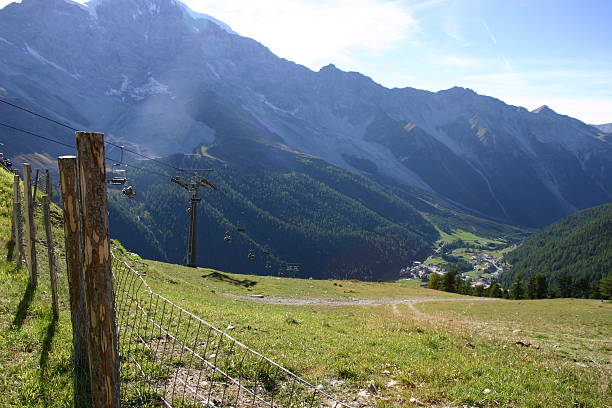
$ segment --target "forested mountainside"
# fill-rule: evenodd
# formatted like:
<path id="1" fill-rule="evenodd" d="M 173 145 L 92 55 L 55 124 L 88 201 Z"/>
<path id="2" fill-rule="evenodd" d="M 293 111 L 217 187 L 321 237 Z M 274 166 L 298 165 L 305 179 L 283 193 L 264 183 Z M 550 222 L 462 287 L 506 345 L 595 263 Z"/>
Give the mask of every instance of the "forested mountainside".
<path id="1" fill-rule="evenodd" d="M 283 262 L 301 264 L 298 276 L 318 278 L 347 278 L 368 280 L 397 279 L 401 268 L 417 260 L 424 260 L 431 252 L 433 243 L 440 237 L 435 224 L 448 231 L 458 228 L 470 228 L 486 236 L 496 237 L 524 233 L 519 229 L 470 216 L 434 197 L 418 197 L 408 189 L 393 191 L 363 176 L 357 175 L 313 157 L 293 152 L 274 152 L 274 161 L 242 164 L 227 162 L 211 156 L 217 150 L 211 149 L 203 156 L 174 156 L 167 159 L 172 165 L 183 168 L 213 168 L 214 172 L 204 174 L 219 190 L 201 190 L 203 201 L 199 208 L 200 218 L 198 240 L 199 264 L 225 271 L 258 274 L 277 274 Z M 185 262 L 189 215 L 186 211 L 189 204 L 190 193 L 170 181 L 171 173 L 164 178 L 159 176 L 160 166 L 143 162 L 144 171 L 129 170 L 130 183 L 136 187 L 137 197 L 131 201 L 117 191 L 111 192 L 110 209 L 111 234 L 127 247 L 145 257 L 180 263 Z M 226 232 L 233 237 L 232 243 L 223 242 Z M 257 259 L 251 260 L 246 256 L 252 249 Z M 420 212 L 437 221 L 430 222 Z M 243 227 L 247 230 L 243 233 L 236 230 Z"/>
<path id="2" fill-rule="evenodd" d="M 505 259 L 512 264 L 511 268 L 502 275 L 501 280 L 505 286 L 509 286 L 516 276 L 521 275 L 526 280 L 537 274 L 543 274 L 547 280 L 549 289 L 553 289 L 560 278 L 565 275 L 569 275 L 575 280 L 585 277 L 590 282 L 596 282 L 607 276 L 612 275 L 612 204 L 607 204 L 578 212 L 555 223 L 529 237 L 520 247 L 506 255 Z"/>
<path id="3" fill-rule="evenodd" d="M 200 217 L 199 250 L 201 264 L 217 269 L 246 273 L 265 274 L 277 273 L 281 262 L 301 263 L 302 276 L 318 278 L 390 279 L 396 277 L 402 265 L 426 256 L 438 235 L 434 227 L 411 206 L 369 180 L 334 167 L 320 160 L 301 155 L 294 165 L 280 171 L 234 165 L 209 158 L 189 159 L 188 168 L 214 168 L 214 172 L 206 175 L 219 190 L 202 190 L 203 201 L 199 213 Z M 128 247 L 146 257 L 182 263 L 185 257 L 189 215 L 186 211 L 190 194 L 168 178 L 160 180 L 158 176 L 132 172 L 130 177 L 139 194 L 136 200 L 127 200 L 122 194 L 114 195 L 111 201 L 111 233 Z M 234 238 L 230 244 L 223 241 L 226 231 Z M 256 254 L 256 260 L 248 259 L 247 254 L 252 249 Z M 236 231 L 238 227 L 247 229 L 244 233 Z"/>
<path id="4" fill-rule="evenodd" d="M 411 88 L 389 89 L 356 72 L 345 72 L 330 64 L 317 72 L 278 57 L 253 39 L 240 36 L 217 20 L 192 12 L 178 0 L 97 0 L 84 6 L 68 0 L 24 0 L 0 10 L 0 97 L 43 113 L 79 129 L 105 132 L 111 139 L 157 156 L 189 152 L 200 146 L 217 146 L 236 160 L 260 161 L 256 154 L 238 155 L 243 140 L 255 140 L 317 157 L 335 165 L 371 178 L 384 177 L 400 186 L 409 185 L 438 195 L 483 216 L 511 224 L 540 227 L 580 209 L 609 202 L 612 198 L 612 147 L 596 128 L 543 107 L 532 112 L 459 87 L 434 93 Z M 16 126 L 67 141 L 73 136 L 58 127 L 0 105 L 0 117 Z M 52 144 L 15 136 L 13 130 L 2 128 L 0 138 L 17 154 L 27 152 L 49 153 L 54 156 L 65 151 Z"/>

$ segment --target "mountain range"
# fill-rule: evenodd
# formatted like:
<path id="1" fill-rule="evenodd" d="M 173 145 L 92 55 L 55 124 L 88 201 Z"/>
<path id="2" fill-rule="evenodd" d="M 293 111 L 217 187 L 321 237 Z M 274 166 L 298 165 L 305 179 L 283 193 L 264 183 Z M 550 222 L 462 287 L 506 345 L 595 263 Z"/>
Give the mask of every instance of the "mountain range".
<path id="1" fill-rule="evenodd" d="M 95 0 L 85 6 L 66 0 L 25 0 L 0 10 L 0 95 L 79 128 L 100 130 L 117 140 L 158 156 L 191 152 L 203 144 L 213 156 L 234 161 L 254 160 L 250 150 L 263 146 L 271 156 L 286 149 L 315 156 L 340 167 L 392 184 L 413 186 L 437 194 L 479 215 L 509 223 L 530 226 L 542 226 L 577 210 L 612 200 L 612 144 L 598 129 L 557 113 L 545 106 L 531 112 L 460 87 L 433 93 L 412 88 L 388 89 L 359 73 L 342 71 L 330 64 L 317 72 L 278 57 L 255 40 L 238 35 L 226 25 L 209 16 L 193 12 L 176 0 Z M 1 116 L 31 130 L 58 134 L 59 130 L 16 115 L 3 106 Z M 15 146 L 16 151 L 36 150 L 41 147 L 26 141 Z M 55 152 L 48 144 L 41 148 Z"/>
<path id="2" fill-rule="evenodd" d="M 606 126 L 595 127 L 556 113 L 546 106 L 531 111 L 458 87 L 433 93 L 409 87 L 388 89 L 359 73 L 342 71 L 332 64 L 315 71 L 279 57 L 257 41 L 242 36 L 214 17 L 194 12 L 178 0 L 95 0 L 83 5 L 67 0 L 23 0 L 0 9 L 0 98 L 41 113 L 75 128 L 104 132 L 109 140 L 178 164 L 193 156 L 196 164 L 218 167 L 218 177 L 233 177 L 235 182 L 221 182 L 234 193 L 233 203 L 248 203 L 280 222 L 291 218 L 301 232 L 306 224 L 314 226 L 320 214 L 315 212 L 302 216 L 308 198 L 294 189 L 307 187 L 319 206 L 329 199 L 344 209 L 324 215 L 324 225 L 336 225 L 341 219 L 368 238 L 345 249 L 382 239 L 380 254 L 393 252 L 389 265 L 421 258 L 436 238 L 436 230 L 452 212 L 479 224 L 478 217 L 518 226 L 541 227 L 578 210 L 612 201 L 612 142 Z M 131 231 L 147 228 L 150 238 L 140 248 L 162 258 L 177 259 L 178 249 L 163 253 L 182 233 L 184 226 L 161 224 L 153 218 L 141 226 L 133 209 L 143 206 L 155 214 L 156 206 L 141 202 L 132 208 L 115 199 L 115 216 L 126 223 L 114 229 L 127 240 Z M 73 144 L 71 131 L 0 104 L 0 122 Z M 45 154 L 48 158 L 71 150 L 0 126 L 0 137 L 11 155 Z M 365 205 L 373 218 L 359 226 L 345 217 L 363 220 L 345 205 L 348 199 L 354 204 L 379 193 L 404 209 L 401 218 L 385 213 L 390 207 Z M 291 196 L 286 211 L 275 206 L 267 208 L 258 191 L 247 189 L 247 183 L 257 183 L 254 174 L 286 191 L 277 200 Z M 166 192 L 167 179 L 135 172 L 131 176 L 148 198 L 152 190 Z M 238 215 L 218 214 L 215 229 L 236 224 Z M 337 181 L 359 176 L 357 184 L 368 188 L 347 188 Z M 327 254 L 326 262 L 312 264 L 323 271 L 343 248 L 341 244 L 335 254 Z M 267 226 L 265 236 L 289 227 L 281 223 Z M 267 237 L 247 237 L 251 245 L 266 246 Z M 179 205 L 179 194 L 164 195 L 172 209 Z M 110 147 L 107 154 L 118 161 L 120 149 Z M 385 239 L 385 226 L 400 229 Z M 139 157 L 127 155 L 126 161 L 134 165 Z M 435 215 L 438 206 L 451 210 Z M 156 214 L 166 218 L 167 210 Z M 166 234 L 166 241 L 154 234 Z M 320 246 L 310 252 L 315 257 Z"/>

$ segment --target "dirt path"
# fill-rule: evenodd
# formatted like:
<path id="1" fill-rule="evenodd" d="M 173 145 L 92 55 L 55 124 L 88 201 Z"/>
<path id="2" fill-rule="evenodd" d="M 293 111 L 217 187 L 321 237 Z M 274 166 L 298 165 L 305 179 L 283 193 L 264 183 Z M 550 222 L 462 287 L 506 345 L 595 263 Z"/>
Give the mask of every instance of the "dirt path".
<path id="1" fill-rule="evenodd" d="M 466 297 L 432 298 L 380 298 L 376 299 L 356 298 L 342 299 L 285 297 L 254 295 L 239 295 L 217 292 L 221 295 L 238 299 L 252 301 L 258 303 L 280 305 L 303 306 L 373 306 L 406 304 L 411 305 L 426 302 L 449 302 L 466 301 L 470 302 L 475 301 L 498 301 L 501 299 L 488 298 Z"/>

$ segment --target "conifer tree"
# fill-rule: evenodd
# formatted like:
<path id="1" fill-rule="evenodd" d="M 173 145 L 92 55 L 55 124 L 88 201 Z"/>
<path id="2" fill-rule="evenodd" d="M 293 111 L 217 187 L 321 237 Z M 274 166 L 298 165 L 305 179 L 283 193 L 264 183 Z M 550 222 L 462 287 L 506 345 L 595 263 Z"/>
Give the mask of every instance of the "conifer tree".
<path id="1" fill-rule="evenodd" d="M 456 280 L 457 293 L 459 293 L 465 295 L 474 295 L 472 286 L 471 285 L 471 280 L 469 279 L 466 280 L 462 279 L 460 275 L 456 275 L 455 281 Z"/>
<path id="2" fill-rule="evenodd" d="M 557 293 L 560 298 L 568 298 L 572 296 L 573 292 L 573 282 L 572 277 L 566 274 L 559 278 L 557 282 Z"/>
<path id="3" fill-rule="evenodd" d="M 522 282 L 522 275 L 518 274 L 516 277 L 508 292 L 508 295 L 510 299 L 512 299 L 519 300 L 524 298 L 524 290 Z"/>
<path id="4" fill-rule="evenodd" d="M 611 299 L 612 297 L 612 275 L 610 275 L 600 280 L 598 287 L 602 298 L 607 299 Z"/>
<path id="5" fill-rule="evenodd" d="M 487 290 L 486 295 L 489 297 L 496 298 L 500 298 L 504 295 L 500 286 L 497 282 L 494 282 Z"/>
<path id="6" fill-rule="evenodd" d="M 526 298 L 531 299 L 535 299 L 537 298 L 536 289 L 536 277 L 537 276 L 533 275 L 529 278 L 526 289 Z"/>
<path id="7" fill-rule="evenodd" d="M 453 268 L 450 268 L 446 274 L 444 275 L 442 283 L 443 285 L 443 290 L 448 292 L 457 293 L 457 284 L 456 279 L 457 273 L 457 269 Z"/>
<path id="8" fill-rule="evenodd" d="M 475 296 L 481 297 L 484 296 L 485 289 L 484 288 L 482 285 L 478 285 L 473 288 L 473 293 L 471 293 Z"/>
<path id="9" fill-rule="evenodd" d="M 584 275 L 577 280 L 576 281 L 574 285 L 574 294 L 573 292 L 574 297 L 581 298 L 587 298 L 589 294 L 589 282 L 588 280 Z"/>
<path id="10" fill-rule="evenodd" d="M 542 299 L 547 297 L 548 293 L 547 287 L 546 278 L 543 274 L 536 274 L 534 278 L 535 280 L 535 298 L 538 299 Z"/>
<path id="11" fill-rule="evenodd" d="M 429 275 L 428 288 L 431 289 L 438 290 L 442 290 L 442 276 L 435 272 Z"/>
<path id="12" fill-rule="evenodd" d="M 592 299 L 601 299 L 602 297 L 599 288 L 599 282 L 595 282 L 591 284 L 589 294 L 589 298 Z"/>

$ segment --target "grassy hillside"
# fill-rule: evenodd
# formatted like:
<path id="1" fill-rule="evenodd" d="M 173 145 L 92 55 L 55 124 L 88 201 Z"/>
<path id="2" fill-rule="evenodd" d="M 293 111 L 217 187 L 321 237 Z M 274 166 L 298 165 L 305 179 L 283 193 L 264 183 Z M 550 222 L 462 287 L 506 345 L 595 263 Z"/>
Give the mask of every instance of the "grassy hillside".
<path id="1" fill-rule="evenodd" d="M 155 288 L 219 327 L 233 326 L 232 335 L 309 379 L 330 388 L 336 394 L 356 398 L 358 406 L 379 407 L 411 407 L 410 399 L 415 398 L 426 406 L 533 407 L 584 406 L 604 407 L 612 403 L 609 384 L 612 316 L 612 304 L 583 300 L 556 300 L 515 302 L 499 300 L 480 300 L 421 288 L 414 282 L 378 283 L 332 280 L 317 281 L 231 274 L 207 269 L 193 269 L 146 261 L 147 280 Z M 355 397 L 361 390 L 367 390 L 369 397 Z"/>
<path id="2" fill-rule="evenodd" d="M 72 389 L 70 352 L 72 339 L 67 285 L 63 263 L 63 231 L 58 221 L 60 216 L 58 207 L 52 206 L 52 218 L 55 222 L 54 237 L 58 249 L 60 306 L 60 316 L 58 320 L 53 319 L 51 308 L 51 297 L 45 241 L 41 220 L 40 207 L 36 208 L 35 214 L 38 234 L 39 285 L 35 291 L 28 285 L 29 275 L 25 268 L 17 268 L 13 262 L 7 261 L 11 229 L 12 203 L 12 175 L 0 169 L 0 282 L 0 368 L 0 393 L 3 407 L 71 407 Z"/>
<path id="3" fill-rule="evenodd" d="M 519 273 L 525 279 L 537 274 L 545 274 L 550 289 L 553 289 L 557 281 L 564 275 L 568 275 L 575 279 L 585 277 L 590 282 L 596 282 L 612 273 L 612 204 L 607 204 L 578 212 L 555 223 L 530 237 L 517 249 L 507 254 L 505 258 L 513 267 L 502 275 L 502 283 L 508 287 Z"/>
<path id="4" fill-rule="evenodd" d="M 194 269 L 150 261 L 141 264 L 133 257 L 135 267 L 146 273 L 146 279 L 155 290 L 218 327 L 232 327 L 232 336 L 355 406 L 385 408 L 413 406 L 542 407 L 578 406 L 583 407 L 607 407 L 612 405 L 610 386 L 612 338 L 612 304 L 586 300 L 554 300 L 514 302 L 499 300 L 480 300 L 422 288 L 413 282 L 371 283 L 348 280 L 315 280 L 232 274 L 209 269 Z M 43 260 L 39 290 L 33 293 L 27 288 L 27 272 L 6 261 L 7 221 L 8 180 L 0 179 L 0 256 L 0 365 L 0 392 L 3 396 L 3 407 L 71 407 L 70 329 L 65 274 L 60 277 L 62 312 L 57 323 L 51 318 L 47 271 Z"/>

